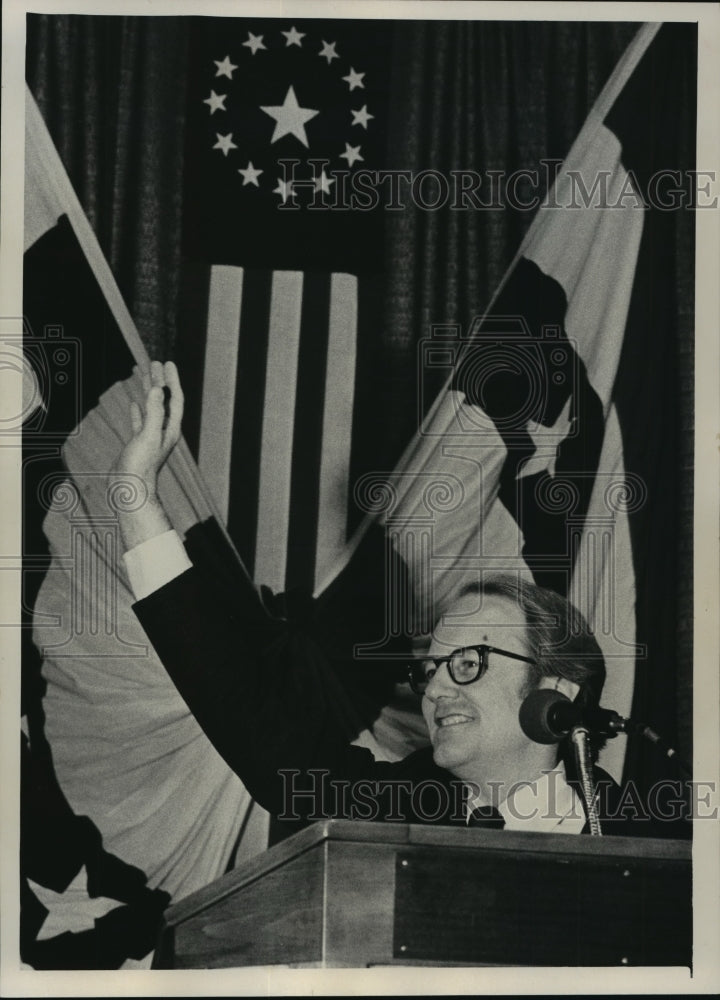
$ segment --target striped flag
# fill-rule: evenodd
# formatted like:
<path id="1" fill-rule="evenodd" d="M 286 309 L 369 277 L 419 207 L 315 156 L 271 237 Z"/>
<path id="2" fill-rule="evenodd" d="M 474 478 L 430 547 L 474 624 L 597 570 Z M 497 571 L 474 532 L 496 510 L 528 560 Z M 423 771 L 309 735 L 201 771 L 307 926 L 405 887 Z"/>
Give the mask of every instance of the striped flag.
<path id="1" fill-rule="evenodd" d="M 187 397 L 186 435 L 233 539 L 254 580 L 279 592 L 299 586 L 313 591 L 343 555 L 348 530 L 352 473 L 363 460 L 358 434 L 368 434 L 367 393 L 356 395 L 355 384 L 364 380 L 381 329 L 382 211 L 342 207 L 357 171 L 382 167 L 388 86 L 390 28 L 367 22 L 197 19 L 190 56 L 183 254 L 187 268 L 178 359 Z"/>

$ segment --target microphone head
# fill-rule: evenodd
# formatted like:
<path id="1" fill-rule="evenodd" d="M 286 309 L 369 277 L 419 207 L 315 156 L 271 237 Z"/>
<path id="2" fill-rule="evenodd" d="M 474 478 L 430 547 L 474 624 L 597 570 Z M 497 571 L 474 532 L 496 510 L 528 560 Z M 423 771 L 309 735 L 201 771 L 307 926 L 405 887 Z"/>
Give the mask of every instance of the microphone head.
<path id="1" fill-rule="evenodd" d="M 519 710 L 519 719 L 522 730 L 529 739 L 541 744 L 551 744 L 560 741 L 568 731 L 559 729 L 556 721 L 553 717 L 562 706 L 572 706 L 572 702 L 563 694 L 553 689 L 541 688 L 533 691 L 524 699 Z"/>

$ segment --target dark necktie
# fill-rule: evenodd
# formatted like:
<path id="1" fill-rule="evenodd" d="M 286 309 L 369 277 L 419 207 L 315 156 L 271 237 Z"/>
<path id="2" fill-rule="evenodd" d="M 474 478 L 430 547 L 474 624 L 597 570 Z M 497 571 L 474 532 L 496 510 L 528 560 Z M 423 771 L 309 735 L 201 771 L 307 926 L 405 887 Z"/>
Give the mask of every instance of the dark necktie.
<path id="1" fill-rule="evenodd" d="M 472 811 L 468 819 L 468 826 L 479 828 L 479 827 L 486 828 L 503 829 L 505 825 L 505 821 L 499 811 L 492 806 L 476 806 Z"/>

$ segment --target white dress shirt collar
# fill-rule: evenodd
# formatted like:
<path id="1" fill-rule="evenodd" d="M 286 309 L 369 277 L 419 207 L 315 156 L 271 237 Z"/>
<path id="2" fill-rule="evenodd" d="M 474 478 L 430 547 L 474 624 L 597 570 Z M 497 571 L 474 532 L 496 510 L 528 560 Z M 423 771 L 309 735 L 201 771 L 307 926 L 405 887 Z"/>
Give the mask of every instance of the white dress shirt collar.
<path id="1" fill-rule="evenodd" d="M 505 829 L 532 832 L 545 832 L 580 833 L 587 822 L 581 799 L 567 781 L 563 762 L 555 768 L 544 772 L 537 781 L 519 783 L 497 807 L 505 822 Z M 479 799 L 468 800 L 468 817 L 473 808 L 483 804 Z"/>

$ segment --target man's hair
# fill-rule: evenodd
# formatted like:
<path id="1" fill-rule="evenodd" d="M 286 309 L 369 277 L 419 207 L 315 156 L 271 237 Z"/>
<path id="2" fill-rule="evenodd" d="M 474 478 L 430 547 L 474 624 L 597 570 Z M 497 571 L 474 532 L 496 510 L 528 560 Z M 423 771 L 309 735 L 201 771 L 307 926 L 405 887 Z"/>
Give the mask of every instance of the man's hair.
<path id="1" fill-rule="evenodd" d="M 567 679 L 579 685 L 580 689 L 575 700 L 580 707 L 598 706 L 606 674 L 603 654 L 585 618 L 571 602 L 554 592 L 517 577 L 504 574 L 486 576 L 481 583 L 472 583 L 463 588 L 458 597 L 474 593 L 480 596 L 498 596 L 514 603 L 524 614 L 531 654 L 536 663 L 529 666 L 527 693 L 536 687 L 543 676 L 555 676 Z"/>

